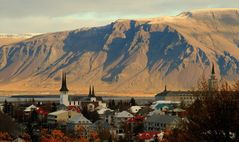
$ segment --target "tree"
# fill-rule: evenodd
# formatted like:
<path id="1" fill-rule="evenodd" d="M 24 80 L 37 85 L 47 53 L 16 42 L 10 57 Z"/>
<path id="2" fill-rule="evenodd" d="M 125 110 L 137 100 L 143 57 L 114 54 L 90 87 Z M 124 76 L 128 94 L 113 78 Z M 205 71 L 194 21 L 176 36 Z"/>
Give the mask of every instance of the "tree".
<path id="1" fill-rule="evenodd" d="M 114 110 L 115 108 L 116 110 L 116 105 L 114 99 L 110 100 L 109 101 L 109 108 Z"/>
<path id="2" fill-rule="evenodd" d="M 19 130 L 17 124 L 13 121 L 11 117 L 7 115 L 2 113 L 1 111 L 0 113 L 0 132 L 6 132 L 11 135 L 13 136 L 17 136 L 19 134 Z"/>
<path id="3" fill-rule="evenodd" d="M 182 121 L 180 125 L 176 131 L 173 131 L 172 135 L 168 137 L 168 141 L 193 141 L 191 142 L 198 141 L 216 141 L 218 142 L 223 141 L 227 141 L 235 142 L 239 140 L 239 94 L 238 81 L 232 86 L 225 82 L 218 88 L 218 91 L 212 91 L 208 90 L 206 86 L 204 81 L 200 88 L 194 94 L 198 97 L 193 104 L 187 109 L 188 115 L 186 120 Z"/>
<path id="4" fill-rule="evenodd" d="M 34 109 L 31 113 L 31 119 L 30 117 L 31 122 L 37 122 L 38 118 L 38 115 L 36 109 Z"/>
<path id="5" fill-rule="evenodd" d="M 6 99 L 4 102 L 3 109 L 3 111 L 4 113 L 8 113 L 9 112 L 8 103 Z"/>
<path id="6" fill-rule="evenodd" d="M 129 103 L 130 103 L 130 106 L 134 106 L 137 105 L 135 99 L 133 98 L 132 97 Z"/>
<path id="7" fill-rule="evenodd" d="M 53 102 L 51 108 L 51 112 L 57 111 L 57 107 L 56 103 Z"/>

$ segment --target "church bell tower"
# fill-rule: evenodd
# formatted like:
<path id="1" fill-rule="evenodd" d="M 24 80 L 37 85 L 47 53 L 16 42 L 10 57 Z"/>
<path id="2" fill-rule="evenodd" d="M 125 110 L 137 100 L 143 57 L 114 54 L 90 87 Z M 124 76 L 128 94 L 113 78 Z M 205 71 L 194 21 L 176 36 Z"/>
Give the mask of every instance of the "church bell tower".
<path id="1" fill-rule="evenodd" d="M 218 80 L 216 78 L 215 73 L 214 64 L 212 64 L 212 67 L 210 79 L 208 80 L 209 90 L 210 91 L 216 91 L 218 88 Z"/>
<path id="2" fill-rule="evenodd" d="M 63 105 L 68 106 L 69 104 L 68 95 L 68 91 L 69 91 L 67 87 L 66 77 L 66 73 L 64 72 L 62 72 L 62 82 L 61 89 L 59 90 L 61 94 L 60 95 L 60 104 L 65 104 Z"/>

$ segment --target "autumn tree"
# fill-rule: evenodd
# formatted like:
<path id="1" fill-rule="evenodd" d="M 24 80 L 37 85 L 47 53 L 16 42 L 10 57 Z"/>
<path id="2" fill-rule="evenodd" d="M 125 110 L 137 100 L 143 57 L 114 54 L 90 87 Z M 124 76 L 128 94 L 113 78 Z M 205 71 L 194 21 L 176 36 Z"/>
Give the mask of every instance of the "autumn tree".
<path id="1" fill-rule="evenodd" d="M 226 82 L 222 83 L 222 85 L 215 91 L 210 91 L 207 86 L 206 82 L 202 82 L 199 86 L 197 91 L 195 91 L 195 96 L 197 97 L 195 101 L 187 110 L 188 114 L 187 118 L 181 123 L 177 129 L 173 131 L 172 135 L 168 137 L 167 141 L 179 141 L 181 142 L 186 141 L 195 142 L 202 141 L 209 142 L 214 141 L 221 142 L 234 142 L 239 141 L 239 85 L 239 81 L 232 85 L 230 85 Z"/>

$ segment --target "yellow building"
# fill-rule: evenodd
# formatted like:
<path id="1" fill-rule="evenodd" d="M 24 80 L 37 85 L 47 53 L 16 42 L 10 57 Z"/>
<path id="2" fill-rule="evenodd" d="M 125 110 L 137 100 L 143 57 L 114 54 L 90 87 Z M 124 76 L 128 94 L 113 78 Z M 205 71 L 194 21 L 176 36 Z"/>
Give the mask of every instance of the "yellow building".
<path id="1" fill-rule="evenodd" d="M 49 124 L 66 124 L 69 119 L 79 114 L 78 112 L 69 110 L 59 110 L 48 114 L 47 121 Z"/>

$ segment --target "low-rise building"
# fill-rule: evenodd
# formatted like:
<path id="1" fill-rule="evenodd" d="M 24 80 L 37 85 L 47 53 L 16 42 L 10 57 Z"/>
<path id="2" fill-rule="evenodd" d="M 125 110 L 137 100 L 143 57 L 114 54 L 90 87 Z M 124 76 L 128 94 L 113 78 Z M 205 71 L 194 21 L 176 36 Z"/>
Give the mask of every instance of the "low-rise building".
<path id="1" fill-rule="evenodd" d="M 49 124 L 66 124 L 67 121 L 72 117 L 79 114 L 78 112 L 73 111 L 69 110 L 71 111 L 63 110 L 57 110 L 59 111 L 52 112 L 48 114 L 47 121 Z"/>
<path id="2" fill-rule="evenodd" d="M 153 105 L 152 103 L 151 108 L 155 110 L 159 110 L 163 111 L 172 110 L 181 104 L 180 103 L 179 101 L 171 101 L 167 100 L 169 101 L 162 100 L 160 101 L 153 102 Z"/>
<path id="3" fill-rule="evenodd" d="M 196 99 L 194 95 L 193 96 L 193 92 L 189 91 L 172 91 L 164 90 L 164 91 L 159 93 L 155 96 L 155 100 L 158 101 L 162 100 L 169 101 L 176 101 L 186 103 L 184 104 L 188 105 L 192 104 L 195 100 Z"/>
<path id="4" fill-rule="evenodd" d="M 135 114 L 143 107 L 141 106 L 131 106 L 129 109 L 130 112 L 134 114 Z"/>
<path id="5" fill-rule="evenodd" d="M 92 124 L 92 122 L 86 118 L 80 113 L 76 114 L 76 115 L 71 117 L 67 122 L 67 124 L 66 128 L 67 132 L 76 134 L 77 135 L 82 136 L 86 136 L 87 138 L 88 134 L 88 129 Z"/>
<path id="6" fill-rule="evenodd" d="M 119 124 L 123 122 L 125 122 L 129 119 L 134 117 L 132 114 L 126 111 L 121 111 L 123 112 L 116 112 L 114 116 L 114 122 L 115 124 Z"/>
<path id="7" fill-rule="evenodd" d="M 151 116 L 146 119 L 144 123 L 145 131 L 159 131 L 167 129 L 171 129 L 176 127 L 180 119 L 180 118 L 176 116 L 166 115 L 159 115 L 155 114 Z"/>

